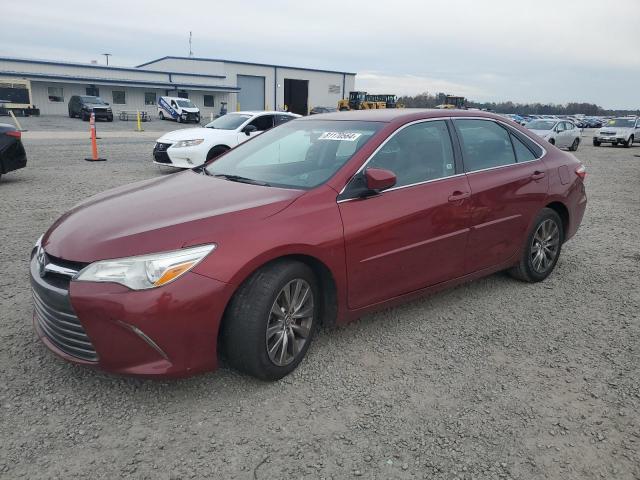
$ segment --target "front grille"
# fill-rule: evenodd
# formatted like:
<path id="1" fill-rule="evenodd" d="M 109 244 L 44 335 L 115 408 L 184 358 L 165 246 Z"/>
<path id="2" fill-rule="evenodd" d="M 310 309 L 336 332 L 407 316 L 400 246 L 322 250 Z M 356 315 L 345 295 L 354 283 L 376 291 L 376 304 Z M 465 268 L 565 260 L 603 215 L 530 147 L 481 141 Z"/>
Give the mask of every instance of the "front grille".
<path id="1" fill-rule="evenodd" d="M 158 142 L 155 147 L 153 151 L 154 160 L 159 163 L 163 163 L 170 164 L 172 163 L 166 151 L 172 144 L 170 143 L 162 143 Z"/>
<path id="2" fill-rule="evenodd" d="M 616 132 L 604 131 L 602 131 L 601 134 L 602 135 L 612 136 L 616 135 Z"/>
<path id="3" fill-rule="evenodd" d="M 83 327 L 76 316 L 70 313 L 60 311 L 46 304 L 34 288 L 33 293 L 36 315 L 36 319 L 40 328 L 47 338 L 57 347 L 64 352 L 72 356 L 89 361 L 97 361 L 98 357 L 96 352 Z"/>
<path id="4" fill-rule="evenodd" d="M 44 258 L 47 268 L 42 269 L 38 259 L 38 251 L 32 256 L 30 264 L 32 292 L 34 300 L 35 320 L 40 331 L 52 344 L 64 353 L 82 360 L 94 362 L 98 360 L 98 356 L 89 338 L 74 311 L 69 298 L 69 287 L 70 277 L 58 272 L 49 270 L 50 267 L 61 267 L 78 271 L 86 264 L 59 259 L 45 254 Z"/>

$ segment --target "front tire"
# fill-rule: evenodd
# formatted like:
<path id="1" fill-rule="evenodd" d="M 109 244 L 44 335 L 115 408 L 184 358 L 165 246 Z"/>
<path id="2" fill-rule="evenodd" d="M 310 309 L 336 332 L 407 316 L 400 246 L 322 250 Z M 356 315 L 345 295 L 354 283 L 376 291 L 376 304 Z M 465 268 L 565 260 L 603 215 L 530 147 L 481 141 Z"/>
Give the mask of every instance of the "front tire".
<path id="1" fill-rule="evenodd" d="M 597 140 L 594 139 L 593 142 L 593 146 L 595 147 L 599 147 L 601 146 L 601 142 Z"/>
<path id="2" fill-rule="evenodd" d="M 160 120 L 164 120 L 165 118 L 165 117 L 162 111 L 161 112 L 160 110 L 159 115 Z"/>
<path id="3" fill-rule="evenodd" d="M 310 345 L 317 325 L 320 301 L 316 278 L 312 270 L 306 265 L 297 261 L 282 260 L 271 263 L 255 272 L 237 291 L 225 313 L 221 334 L 221 345 L 231 366 L 238 370 L 263 380 L 278 380 L 293 371 L 303 359 Z"/>
<path id="4" fill-rule="evenodd" d="M 510 275 L 519 280 L 531 283 L 540 282 L 548 277 L 554 269 L 559 257 L 564 239 L 564 231 L 562 221 L 558 213 L 551 209 L 545 208 L 540 212 L 527 237 L 519 263 L 509 271 Z"/>
<path id="5" fill-rule="evenodd" d="M 571 151 L 577 151 L 579 146 L 580 141 L 579 138 L 576 138 L 572 144 L 569 149 Z"/>
<path id="6" fill-rule="evenodd" d="M 221 145 L 219 145 L 211 148 L 209 152 L 207 153 L 206 160 L 207 162 L 216 158 L 224 153 L 229 150 L 229 147 Z"/>
<path id="7" fill-rule="evenodd" d="M 549 138 L 549 142 L 551 145 L 555 145 L 555 139 L 551 138 L 550 140 Z"/>
<path id="8" fill-rule="evenodd" d="M 631 148 L 633 145 L 634 141 L 634 137 L 633 135 L 624 143 L 624 147 L 627 148 Z"/>

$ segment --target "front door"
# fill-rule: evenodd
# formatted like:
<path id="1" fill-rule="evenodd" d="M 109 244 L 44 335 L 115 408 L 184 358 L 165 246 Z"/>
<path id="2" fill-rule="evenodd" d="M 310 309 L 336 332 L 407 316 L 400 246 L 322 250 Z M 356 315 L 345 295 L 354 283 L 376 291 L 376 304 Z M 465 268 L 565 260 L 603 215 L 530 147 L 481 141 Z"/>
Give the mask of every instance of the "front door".
<path id="1" fill-rule="evenodd" d="M 464 252 L 467 240 L 469 216 L 469 186 L 465 175 L 457 175 L 450 134 L 446 122 L 439 120 L 421 122 L 404 127 L 392 136 L 373 156 L 365 167 L 385 168 L 394 172 L 397 177 L 396 186 L 375 196 L 340 200 L 339 206 L 343 222 L 347 263 L 349 308 L 355 309 L 379 302 L 460 276 L 464 268 Z"/>
<path id="2" fill-rule="evenodd" d="M 529 223 L 544 205 L 548 187 L 548 178 L 544 162 L 509 128 L 489 119 L 460 119 L 454 121 L 462 149 L 464 166 L 471 189 L 471 230 L 469 234 L 465 272 L 470 273 L 506 262 L 515 255 L 523 244 Z"/>

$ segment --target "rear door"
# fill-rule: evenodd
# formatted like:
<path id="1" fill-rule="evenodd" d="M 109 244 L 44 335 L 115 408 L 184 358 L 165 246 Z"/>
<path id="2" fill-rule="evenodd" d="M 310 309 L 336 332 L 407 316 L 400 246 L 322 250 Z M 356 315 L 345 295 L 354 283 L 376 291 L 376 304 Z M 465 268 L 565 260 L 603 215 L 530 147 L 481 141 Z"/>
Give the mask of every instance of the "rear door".
<path id="1" fill-rule="evenodd" d="M 548 190 L 548 179 L 544 162 L 539 158 L 544 150 L 518 132 L 492 119 L 454 119 L 455 128 L 461 147 L 464 166 L 471 190 L 471 228 L 468 239 L 465 273 L 470 273 L 500 264 L 512 258 L 522 246 L 529 224 L 542 207 Z"/>
<path id="2" fill-rule="evenodd" d="M 453 147 L 447 122 L 443 120 L 418 122 L 401 128 L 388 139 L 362 168 L 374 167 L 392 170 L 397 176 L 396 186 L 377 195 L 364 198 L 340 198 L 339 207 L 343 222 L 348 276 L 348 303 L 350 308 L 355 309 L 379 302 L 460 276 L 464 268 L 464 253 L 468 232 L 470 191 L 466 176 L 456 169 Z M 357 173 L 351 183 L 360 179 Z M 349 193 L 349 184 L 344 191 Z"/>

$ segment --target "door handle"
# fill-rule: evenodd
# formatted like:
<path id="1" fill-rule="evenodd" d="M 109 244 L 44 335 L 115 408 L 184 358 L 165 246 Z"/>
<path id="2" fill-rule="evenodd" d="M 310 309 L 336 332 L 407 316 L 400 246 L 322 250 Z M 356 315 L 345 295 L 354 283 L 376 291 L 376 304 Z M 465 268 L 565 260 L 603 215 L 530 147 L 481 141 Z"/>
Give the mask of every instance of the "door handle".
<path id="1" fill-rule="evenodd" d="M 471 196 L 470 192 L 464 192 L 456 190 L 448 197 L 448 201 L 453 203 L 462 201 L 463 200 L 470 197 Z"/>
<path id="2" fill-rule="evenodd" d="M 545 172 L 541 171 L 536 171 L 531 175 L 531 179 L 535 180 L 539 180 L 545 177 Z"/>

